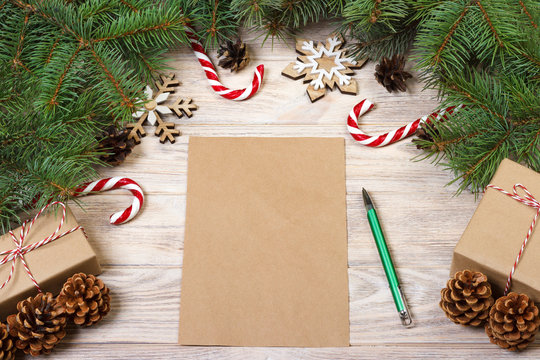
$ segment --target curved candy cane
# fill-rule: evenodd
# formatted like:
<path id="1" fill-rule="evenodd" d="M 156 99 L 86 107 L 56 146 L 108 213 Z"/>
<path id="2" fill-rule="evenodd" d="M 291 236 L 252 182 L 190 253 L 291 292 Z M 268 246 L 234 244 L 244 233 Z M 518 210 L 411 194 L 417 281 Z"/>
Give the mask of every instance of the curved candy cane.
<path id="1" fill-rule="evenodd" d="M 191 46 L 194 52 L 205 72 L 207 78 L 214 91 L 221 96 L 227 99 L 239 101 L 247 99 L 254 95 L 260 88 L 264 74 L 264 65 L 257 65 L 252 82 L 251 88 L 240 89 L 238 90 L 232 90 L 224 86 L 219 80 L 216 70 L 194 32 L 193 28 L 189 26 L 185 26 L 185 31 L 190 40 Z"/>
<path id="2" fill-rule="evenodd" d="M 115 225 L 122 224 L 127 222 L 137 215 L 144 202 L 144 195 L 140 186 L 134 181 L 128 178 L 122 177 L 115 177 L 111 178 L 107 178 L 84 184 L 75 190 L 75 196 L 83 196 L 94 192 L 98 192 L 121 188 L 129 190 L 134 196 L 132 204 L 126 209 L 115 213 L 110 216 L 110 223 Z"/>
<path id="3" fill-rule="evenodd" d="M 367 98 L 356 104 L 349 114 L 347 121 L 348 130 L 353 138 L 363 145 L 373 147 L 382 147 L 394 143 L 414 134 L 422 123 L 429 122 L 433 119 L 438 120 L 442 118 L 446 119 L 446 115 L 454 112 L 463 107 L 463 105 L 449 107 L 443 110 L 422 117 L 406 125 L 385 134 L 373 136 L 368 135 L 361 131 L 358 125 L 358 117 L 363 115 L 375 106 Z"/>

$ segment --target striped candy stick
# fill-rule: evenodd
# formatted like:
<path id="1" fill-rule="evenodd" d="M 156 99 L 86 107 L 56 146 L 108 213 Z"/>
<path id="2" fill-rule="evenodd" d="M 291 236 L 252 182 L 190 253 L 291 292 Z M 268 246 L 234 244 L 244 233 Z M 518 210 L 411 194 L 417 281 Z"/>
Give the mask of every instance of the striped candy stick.
<path id="1" fill-rule="evenodd" d="M 374 104 L 368 100 L 366 98 L 353 107 L 349 115 L 347 121 L 348 130 L 353 138 L 363 145 L 371 147 L 382 147 L 394 143 L 412 135 L 416 132 L 422 123 L 429 122 L 433 119 L 438 120 L 442 118 L 446 118 L 446 114 L 451 114 L 464 106 L 462 105 L 449 107 L 443 110 L 422 117 L 408 124 L 390 132 L 380 135 L 371 136 L 364 133 L 358 126 L 358 118 L 373 108 Z"/>
<path id="2" fill-rule="evenodd" d="M 194 32 L 193 28 L 189 26 L 185 26 L 185 31 L 189 38 L 191 46 L 195 54 L 204 70 L 209 83 L 214 91 L 219 95 L 227 99 L 238 101 L 247 99 L 253 96 L 260 88 L 264 74 L 264 65 L 257 65 L 252 82 L 251 88 L 235 90 L 230 89 L 224 86 L 219 80 L 216 70 Z"/>
<path id="3" fill-rule="evenodd" d="M 510 193 L 499 187 L 495 185 L 491 184 L 487 185 L 485 189 L 491 188 L 498 191 L 507 196 L 525 205 L 536 209 L 535 215 L 530 226 L 520 249 L 517 255 L 514 263 L 507 279 L 506 286 L 505 285 L 504 295 L 507 295 L 512 283 L 512 279 L 518 264 L 519 263 L 524 252 L 526 246 L 534 230 L 537 221 L 540 214 L 540 203 L 527 189 L 524 185 L 518 183 L 513 186 L 513 193 Z M 526 193 L 523 197 L 517 194 L 518 188 L 523 190 Z"/>
<path id="4" fill-rule="evenodd" d="M 131 179 L 123 177 L 114 177 L 112 178 L 107 178 L 84 184 L 75 190 L 75 196 L 82 196 L 97 192 L 101 192 L 114 189 L 128 189 L 134 196 L 132 204 L 126 209 L 115 213 L 110 216 L 110 224 L 117 225 L 125 223 L 129 221 L 136 216 L 143 204 L 144 200 L 144 195 L 141 187 L 136 182 Z"/>

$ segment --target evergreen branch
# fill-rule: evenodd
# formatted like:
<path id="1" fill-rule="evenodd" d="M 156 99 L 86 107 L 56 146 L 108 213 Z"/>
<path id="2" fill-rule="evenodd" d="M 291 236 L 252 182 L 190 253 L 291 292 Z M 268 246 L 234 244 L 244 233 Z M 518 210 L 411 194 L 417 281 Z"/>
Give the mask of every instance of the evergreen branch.
<path id="1" fill-rule="evenodd" d="M 358 44 L 362 47 L 366 47 L 374 45 L 385 41 L 394 36 L 410 31 L 418 25 L 418 22 L 413 22 L 406 26 L 402 29 L 394 33 L 390 33 L 367 41 L 361 42 Z"/>
<path id="2" fill-rule="evenodd" d="M 492 32 L 494 36 L 498 42 L 500 47 L 503 47 L 504 45 L 499 36 L 499 35 L 495 29 L 486 11 L 482 5 L 480 0 L 477 0 L 477 3 L 484 16 L 485 20 L 487 21 Z"/>
<path id="3" fill-rule="evenodd" d="M 33 131 L 28 131 L 24 133 L 18 135 L 12 138 L 10 138 L 3 140 L 0 144 L 3 146 L 7 146 L 19 141 L 23 139 L 31 136 L 35 134 L 36 134 L 36 130 L 31 130 Z M 47 138 L 39 137 L 39 136 L 35 138 L 40 141 L 51 142 L 51 138 Z"/>
<path id="4" fill-rule="evenodd" d="M 472 0 L 469 4 L 465 6 L 464 10 L 461 13 L 458 18 L 450 29 L 448 33 L 445 37 L 442 43 L 436 53 L 433 59 L 433 63 L 435 64 L 440 62 L 440 56 L 442 52 L 448 43 L 450 39 L 456 30 L 458 26 L 463 19 L 470 8 L 470 5 L 476 0 Z"/>
<path id="5" fill-rule="evenodd" d="M 51 106 L 58 105 L 57 98 L 59 92 L 62 85 L 64 79 L 66 75 L 70 69 L 76 57 L 82 48 L 84 44 L 79 44 L 78 48 L 77 48 L 69 59 L 66 65 L 65 64 L 64 70 L 59 79 L 56 87 L 54 91 L 53 95 L 49 101 L 49 106 Z"/>
<path id="6" fill-rule="evenodd" d="M 520 56 L 521 55 L 533 63 L 538 66 L 540 66 L 540 60 L 538 60 L 529 55 L 524 52 L 520 52 Z"/>
<path id="7" fill-rule="evenodd" d="M 75 191 L 70 188 L 64 187 L 61 186 L 51 181 L 48 183 L 53 187 L 59 190 L 61 192 L 57 195 L 61 197 L 69 196 L 73 196 L 75 195 Z"/>
<path id="8" fill-rule="evenodd" d="M 503 120 L 507 119 L 502 115 L 482 104 L 483 100 L 486 100 L 484 99 L 480 99 L 474 96 L 468 92 L 461 88 L 456 84 L 453 84 L 448 87 L 453 90 L 457 91 L 473 102 L 475 104 L 480 107 L 484 110 L 494 115 Z"/>
<path id="9" fill-rule="evenodd" d="M 167 20 L 162 23 L 153 26 L 136 29 L 128 31 L 118 34 L 100 38 L 92 39 L 91 42 L 93 43 L 97 43 L 127 37 L 157 30 L 165 30 L 174 25 L 181 23 L 181 21 L 176 21 L 172 22 Z"/>
<path id="10" fill-rule="evenodd" d="M 60 34 L 56 39 L 53 44 L 47 57 L 45 62 L 46 64 L 50 63 L 50 61 L 54 52 L 54 51 L 60 40 L 62 36 L 62 34 Z"/>
<path id="11" fill-rule="evenodd" d="M 443 151 L 450 145 L 456 144 L 461 142 L 465 140 L 473 138 L 482 134 L 479 130 L 470 134 L 463 135 L 452 139 L 448 139 L 443 141 L 438 141 L 434 140 L 433 143 L 437 149 L 437 151 Z"/>
<path id="12" fill-rule="evenodd" d="M 138 53 L 138 55 L 144 64 L 147 68 L 149 72 L 154 72 L 156 69 L 153 68 L 143 55 L 142 53 Z"/>
<path id="13" fill-rule="evenodd" d="M 505 135 L 495 144 L 491 150 L 480 158 L 476 163 L 469 167 L 469 169 L 460 177 L 465 178 L 467 178 L 471 176 L 478 166 L 479 166 L 491 155 L 502 146 L 503 143 L 507 140 L 511 133 L 511 129 L 508 129 Z"/>
<path id="14" fill-rule="evenodd" d="M 24 39 L 26 34 L 29 17 L 29 13 L 26 13 L 20 32 L 19 40 L 18 43 L 15 56 L 13 60 L 14 65 L 17 66 L 21 66 L 25 69 L 29 71 L 23 64 L 20 58 L 23 48 Z"/>
<path id="15" fill-rule="evenodd" d="M 529 18 L 531 23 L 535 29 L 537 28 L 537 24 L 535 23 L 533 18 L 525 6 L 525 4 L 520 0 L 519 1 L 519 3 L 522 8 L 524 12 Z"/>
<path id="16" fill-rule="evenodd" d="M 101 68 L 115 88 L 122 99 L 121 106 L 127 106 L 133 113 L 135 106 L 129 97 L 127 97 L 119 83 L 112 74 L 98 54 L 96 52 L 93 46 L 89 46 L 88 48 L 93 56 L 97 63 Z"/>
<path id="17" fill-rule="evenodd" d="M 126 6 L 131 10 L 136 13 L 139 12 L 139 9 L 134 6 L 126 0 L 120 0 L 120 2 Z"/>
<path id="18" fill-rule="evenodd" d="M 532 138 L 527 146 L 525 151 L 522 152 L 524 153 L 528 153 L 532 151 L 535 146 L 537 141 L 540 137 L 540 127 L 539 129 Z"/>
<path id="19" fill-rule="evenodd" d="M 207 33 L 208 31 L 212 37 L 215 37 L 216 31 L 217 31 L 216 26 L 216 18 L 218 6 L 218 0 L 214 0 L 214 6 L 212 10 L 212 18 L 211 25 L 209 29 L 207 29 Z"/>
<path id="20" fill-rule="evenodd" d="M 15 5 L 23 9 L 26 9 L 32 12 L 49 21 L 62 29 L 66 32 L 71 34 L 79 41 L 84 41 L 80 35 L 70 28 L 66 24 L 59 20 L 55 17 L 48 14 L 34 6 L 28 3 L 26 3 L 21 0 L 12 0 Z"/>

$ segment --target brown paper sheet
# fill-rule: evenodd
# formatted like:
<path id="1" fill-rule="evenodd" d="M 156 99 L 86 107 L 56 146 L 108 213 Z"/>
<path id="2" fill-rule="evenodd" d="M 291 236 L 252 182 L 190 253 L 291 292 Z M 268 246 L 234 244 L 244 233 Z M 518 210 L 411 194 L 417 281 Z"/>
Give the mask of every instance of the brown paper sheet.
<path id="1" fill-rule="evenodd" d="M 78 272 L 97 275 L 101 272 L 97 257 L 87 240 L 81 229 L 64 236 L 25 255 L 25 259 L 35 279 L 44 291 L 58 294 L 67 278 Z M 0 292 L 0 320 L 4 321 L 7 316 L 15 312 L 17 302 L 37 293 L 37 289 L 31 281 L 20 260 L 17 260 L 14 275 L 9 283 Z M 57 229 L 61 216 L 61 210 L 54 211 L 54 209 L 41 215 L 36 221 L 24 241 L 23 245 L 32 244 L 49 236 Z M 59 234 L 79 225 L 68 207 L 66 208 L 66 218 Z M 0 237 L 0 252 L 13 249 L 15 245 L 10 235 L 6 234 Z M 8 278 L 12 263 L 10 262 L 0 266 L 0 285 Z M 12 231 L 19 239 L 20 227 Z"/>
<path id="2" fill-rule="evenodd" d="M 191 137 L 189 142 L 187 204 L 180 314 L 179 343 L 186 345 L 278 346 L 319 347 L 349 346 L 346 200 L 344 138 L 209 138 Z"/>
<path id="3" fill-rule="evenodd" d="M 493 287 L 494 293 L 498 296 L 502 295 L 509 274 L 535 214 L 535 210 L 493 189 L 488 188 L 455 249 L 451 269 L 451 277 L 456 272 L 467 268 L 485 273 Z M 527 293 L 535 302 L 540 302 L 540 233 L 538 224 L 530 239 L 514 275 L 511 290 L 520 293 Z M 540 199 L 540 174 L 505 158 L 490 183 L 498 186 L 511 193 L 514 184 L 521 183 L 538 199 Z M 525 195 L 520 189 L 518 195 Z"/>

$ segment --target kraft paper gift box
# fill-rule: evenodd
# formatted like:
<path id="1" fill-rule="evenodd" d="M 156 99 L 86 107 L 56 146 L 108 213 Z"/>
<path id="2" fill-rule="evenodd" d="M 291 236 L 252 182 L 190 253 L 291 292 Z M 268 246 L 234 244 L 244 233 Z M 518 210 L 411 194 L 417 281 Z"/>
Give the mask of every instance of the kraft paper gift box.
<path id="1" fill-rule="evenodd" d="M 81 228 L 71 233 L 59 238 L 28 253 L 24 257 L 29 268 L 36 281 L 44 292 L 50 292 L 56 295 L 60 292 L 65 281 L 74 274 L 80 272 L 97 275 L 102 272 L 95 253 L 88 242 L 85 233 Z M 10 280 L 3 289 L 0 289 L 0 321 L 5 321 L 7 316 L 16 312 L 16 306 L 18 302 L 30 296 L 34 296 L 38 291 L 25 269 L 21 260 L 17 259 L 15 263 L 15 272 Z M 40 215 L 32 226 L 24 240 L 23 246 L 35 243 L 48 237 L 58 228 L 62 215 L 61 207 L 51 206 L 48 210 Z M 66 217 L 63 225 L 57 235 L 79 226 L 71 211 L 66 206 Z M 0 237 L 0 253 L 17 248 L 10 234 L 6 233 Z M 13 261 L 9 261 L 3 265 L 0 265 L 0 286 L 9 276 Z M 12 231 L 16 238 L 20 237 L 20 227 Z"/>
<path id="2" fill-rule="evenodd" d="M 454 251 L 450 277 L 460 270 L 469 269 L 484 273 L 492 285 L 495 296 L 499 296 L 503 293 L 508 277 L 537 210 L 532 207 L 525 205 L 493 188 L 488 188 Z M 530 237 L 524 252 L 513 276 L 510 290 L 519 293 L 525 293 L 536 302 L 540 302 L 540 223 Z M 522 184 L 538 201 L 540 197 L 540 174 L 508 159 L 504 159 L 501 163 L 490 183 L 499 187 L 512 194 L 514 184 Z M 518 195 L 522 197 L 526 194 L 518 188 Z"/>

